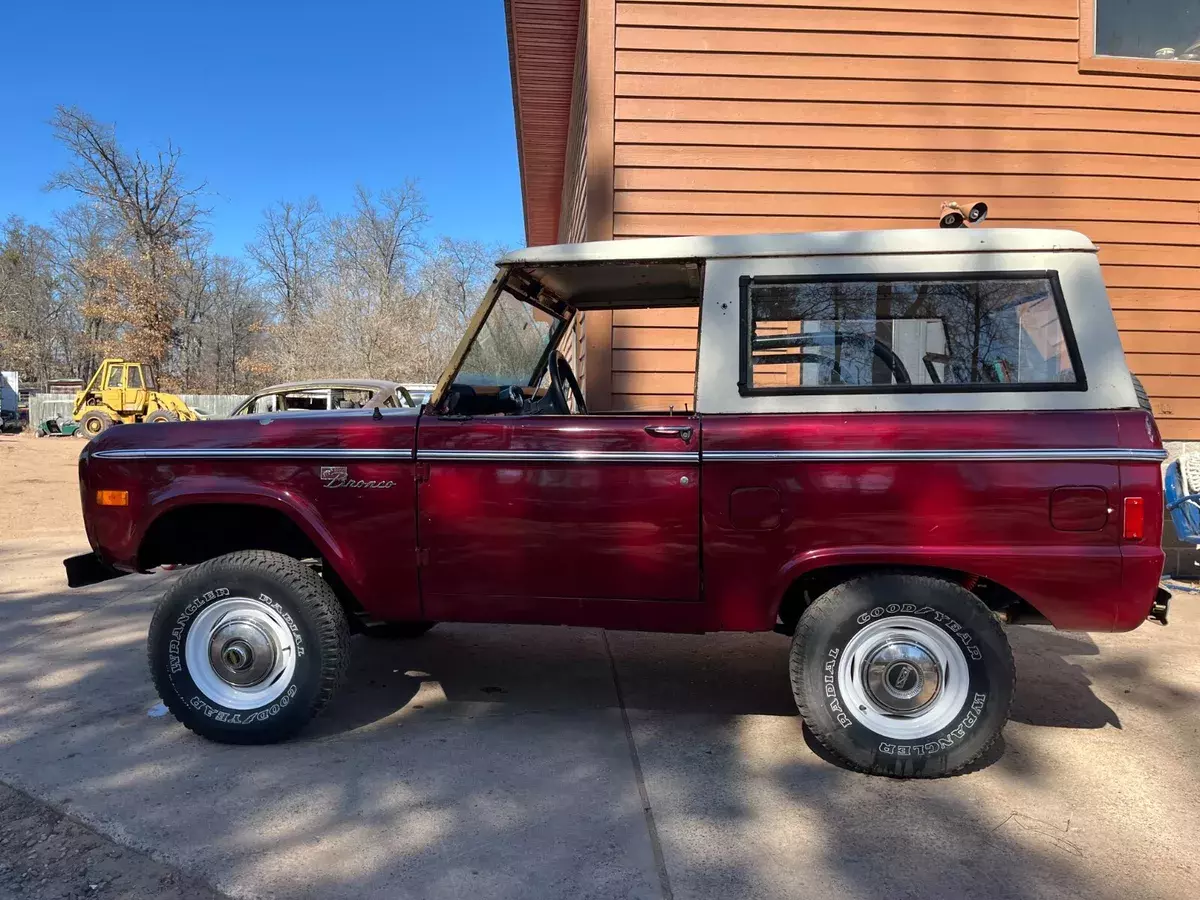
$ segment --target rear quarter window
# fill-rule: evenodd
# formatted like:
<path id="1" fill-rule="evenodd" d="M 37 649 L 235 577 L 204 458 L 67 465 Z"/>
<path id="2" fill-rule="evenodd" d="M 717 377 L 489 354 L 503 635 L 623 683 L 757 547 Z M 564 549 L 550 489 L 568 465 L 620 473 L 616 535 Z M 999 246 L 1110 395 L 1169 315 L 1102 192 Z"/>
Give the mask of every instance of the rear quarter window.
<path id="1" fill-rule="evenodd" d="M 950 276 L 742 277 L 741 282 L 741 350 L 739 388 L 743 395 L 814 393 L 933 392 L 1016 390 L 1085 390 L 1084 375 L 1055 272 Z"/>

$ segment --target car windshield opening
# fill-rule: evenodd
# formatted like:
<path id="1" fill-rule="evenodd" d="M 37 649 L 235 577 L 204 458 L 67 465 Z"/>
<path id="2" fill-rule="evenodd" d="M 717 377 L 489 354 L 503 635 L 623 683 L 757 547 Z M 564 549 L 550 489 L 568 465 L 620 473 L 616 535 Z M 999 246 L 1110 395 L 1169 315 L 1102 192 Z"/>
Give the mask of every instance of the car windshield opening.
<path id="1" fill-rule="evenodd" d="M 519 298 L 507 290 L 502 290 L 484 319 L 454 379 L 455 383 L 476 386 L 532 385 L 539 374 L 550 347 L 557 341 L 565 321 Z"/>

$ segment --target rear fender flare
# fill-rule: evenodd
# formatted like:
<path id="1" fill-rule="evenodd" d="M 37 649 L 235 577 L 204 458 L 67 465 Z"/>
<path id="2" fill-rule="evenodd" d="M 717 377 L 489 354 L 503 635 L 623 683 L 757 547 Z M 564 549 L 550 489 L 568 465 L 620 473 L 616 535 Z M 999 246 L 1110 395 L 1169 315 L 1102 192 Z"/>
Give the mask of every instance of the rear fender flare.
<path id="1" fill-rule="evenodd" d="M 771 585 L 769 596 L 764 599 L 763 608 L 767 614 L 767 621 L 773 626 L 786 593 L 796 580 L 809 573 L 826 568 L 862 566 L 876 568 L 933 569 L 961 571 L 994 581 L 988 574 L 987 555 L 969 549 L 949 549 L 943 550 L 924 548 L 919 551 L 864 546 L 815 550 L 797 555 L 780 568 Z"/>

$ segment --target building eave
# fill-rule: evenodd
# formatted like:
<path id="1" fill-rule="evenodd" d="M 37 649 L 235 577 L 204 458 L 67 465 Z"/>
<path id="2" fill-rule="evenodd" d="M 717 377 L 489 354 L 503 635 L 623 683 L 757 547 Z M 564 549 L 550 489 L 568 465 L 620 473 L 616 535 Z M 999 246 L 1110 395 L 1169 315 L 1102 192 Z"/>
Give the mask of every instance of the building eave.
<path id="1" fill-rule="evenodd" d="M 526 240 L 529 245 L 553 244 L 558 237 L 580 14 L 580 0 L 505 0 L 505 9 L 517 146 Z"/>

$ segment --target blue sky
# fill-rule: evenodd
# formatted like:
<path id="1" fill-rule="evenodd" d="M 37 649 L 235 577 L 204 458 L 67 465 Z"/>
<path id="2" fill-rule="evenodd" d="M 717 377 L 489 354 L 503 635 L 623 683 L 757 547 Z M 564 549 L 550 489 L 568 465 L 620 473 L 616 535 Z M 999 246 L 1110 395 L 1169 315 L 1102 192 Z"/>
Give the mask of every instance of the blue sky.
<path id="1" fill-rule="evenodd" d="M 76 105 L 114 125 L 124 146 L 151 149 L 170 139 L 184 150 L 184 171 L 196 181 L 207 180 L 215 252 L 235 254 L 251 239 L 262 209 L 273 201 L 316 195 L 328 211 L 347 208 L 355 182 L 379 189 L 417 179 L 432 214 L 431 232 L 516 246 L 524 240 L 502 0 L 420 0 L 308 2 L 304 0 L 207 0 L 203 3 L 86 1 L 9 4 L 4 11 L 5 50 L 0 56 L 0 220 L 12 213 L 47 224 L 53 211 L 74 202 L 65 192 L 46 193 L 41 188 L 65 159 L 46 124 L 56 104 Z"/>

